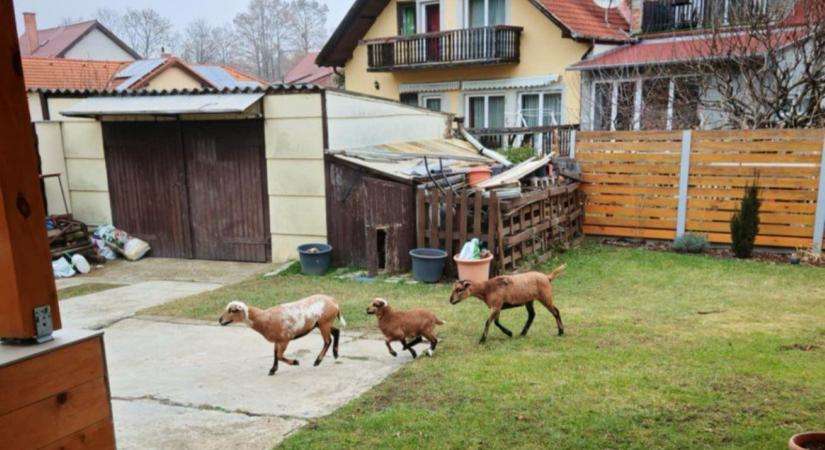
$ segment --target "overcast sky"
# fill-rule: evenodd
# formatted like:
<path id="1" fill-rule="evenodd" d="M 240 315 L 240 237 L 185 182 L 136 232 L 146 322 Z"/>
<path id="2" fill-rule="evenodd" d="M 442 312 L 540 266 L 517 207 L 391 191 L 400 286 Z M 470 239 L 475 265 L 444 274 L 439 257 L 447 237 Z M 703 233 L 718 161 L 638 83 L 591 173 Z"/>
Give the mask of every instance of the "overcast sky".
<path id="1" fill-rule="evenodd" d="M 108 8 L 123 12 L 128 8 L 152 8 L 172 20 L 178 31 L 182 31 L 188 22 L 201 17 L 215 25 L 231 22 L 236 14 L 244 10 L 247 4 L 247 0 L 14 0 L 18 33 L 22 33 L 23 25 L 22 12 L 33 12 L 37 14 L 38 28 L 47 28 L 59 25 L 64 17 L 91 19 L 98 8 Z M 353 0 L 320 0 L 328 5 L 329 9 L 327 28 L 329 33 L 337 26 L 353 2 Z"/>

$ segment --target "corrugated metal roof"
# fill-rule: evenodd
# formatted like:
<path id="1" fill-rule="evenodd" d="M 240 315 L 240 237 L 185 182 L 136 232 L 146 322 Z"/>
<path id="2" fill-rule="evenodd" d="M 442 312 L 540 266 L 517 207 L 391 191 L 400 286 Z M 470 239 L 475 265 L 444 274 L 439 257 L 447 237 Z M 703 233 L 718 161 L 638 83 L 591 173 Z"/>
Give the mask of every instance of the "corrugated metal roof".
<path id="1" fill-rule="evenodd" d="M 112 89 L 71 89 L 37 88 L 29 89 L 28 92 L 52 95 L 77 96 L 112 96 L 131 97 L 174 95 L 198 95 L 221 94 L 258 93 L 272 94 L 285 93 L 322 92 L 324 88 L 310 84 L 272 84 L 264 87 L 242 87 L 218 89 L 207 88 L 191 89 L 148 90 L 119 91 Z"/>
<path id="2" fill-rule="evenodd" d="M 111 115 L 168 115 L 191 114 L 242 113 L 263 97 L 264 93 L 252 93 L 250 94 L 211 94 L 194 96 L 188 95 L 179 95 L 140 97 L 93 97 L 81 100 L 70 108 L 62 112 L 63 116 L 92 117 Z"/>
<path id="3" fill-rule="evenodd" d="M 468 142 L 458 139 L 443 139 L 439 140 L 416 141 L 340 150 L 331 150 L 327 153 L 335 158 L 348 162 L 397 179 L 412 180 L 426 176 L 425 156 L 431 170 L 443 167 L 454 171 L 481 164 L 493 164 L 494 161 L 482 155 Z"/>

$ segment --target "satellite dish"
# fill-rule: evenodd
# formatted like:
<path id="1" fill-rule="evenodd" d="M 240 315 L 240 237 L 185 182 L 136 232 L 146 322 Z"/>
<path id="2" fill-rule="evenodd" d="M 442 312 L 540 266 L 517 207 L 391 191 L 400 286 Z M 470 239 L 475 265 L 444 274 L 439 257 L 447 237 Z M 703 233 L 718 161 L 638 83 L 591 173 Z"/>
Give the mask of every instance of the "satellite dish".
<path id="1" fill-rule="evenodd" d="M 605 9 L 618 7 L 621 1 L 624 1 L 622 0 L 593 0 L 600 8 L 604 8 Z"/>

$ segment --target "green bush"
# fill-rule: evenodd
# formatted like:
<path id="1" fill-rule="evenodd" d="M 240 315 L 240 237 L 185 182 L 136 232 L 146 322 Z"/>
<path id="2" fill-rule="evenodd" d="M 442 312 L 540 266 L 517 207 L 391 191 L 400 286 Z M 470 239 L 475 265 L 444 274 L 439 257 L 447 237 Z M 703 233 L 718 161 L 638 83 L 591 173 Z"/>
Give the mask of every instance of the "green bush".
<path id="1" fill-rule="evenodd" d="M 735 212 L 731 220 L 730 224 L 732 244 L 732 249 L 735 255 L 739 258 L 750 258 L 752 254 L 756 237 L 759 231 L 759 210 L 762 202 L 758 199 L 759 189 L 757 179 L 752 185 L 745 185 L 745 195 L 743 199 L 739 210 Z"/>
<path id="2" fill-rule="evenodd" d="M 672 245 L 673 250 L 680 253 L 692 253 L 696 254 L 705 252 L 709 247 L 709 243 L 704 235 L 693 233 L 687 233 L 675 239 Z"/>
<path id="3" fill-rule="evenodd" d="M 514 164 L 520 163 L 532 157 L 536 156 L 536 153 L 534 149 L 530 147 L 513 147 L 499 150 L 499 152 L 505 156 L 508 160 Z"/>

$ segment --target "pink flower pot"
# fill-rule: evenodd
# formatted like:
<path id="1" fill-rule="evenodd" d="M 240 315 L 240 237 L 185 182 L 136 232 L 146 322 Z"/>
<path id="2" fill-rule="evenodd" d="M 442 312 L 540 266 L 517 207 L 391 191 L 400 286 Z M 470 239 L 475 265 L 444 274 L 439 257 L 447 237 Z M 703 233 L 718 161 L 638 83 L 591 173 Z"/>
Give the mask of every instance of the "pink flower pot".
<path id="1" fill-rule="evenodd" d="M 821 432 L 812 432 L 802 433 L 795 435 L 789 440 L 788 447 L 791 450 L 801 450 L 825 448 L 825 431 Z"/>
<path id="2" fill-rule="evenodd" d="M 469 260 L 459 258 L 459 254 L 454 256 L 458 271 L 458 276 L 460 280 L 467 280 L 479 282 L 489 280 L 490 267 L 493 259 L 493 254 L 488 254 L 487 257 L 477 260 L 473 259 Z"/>

